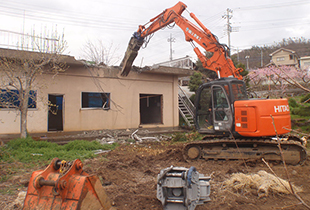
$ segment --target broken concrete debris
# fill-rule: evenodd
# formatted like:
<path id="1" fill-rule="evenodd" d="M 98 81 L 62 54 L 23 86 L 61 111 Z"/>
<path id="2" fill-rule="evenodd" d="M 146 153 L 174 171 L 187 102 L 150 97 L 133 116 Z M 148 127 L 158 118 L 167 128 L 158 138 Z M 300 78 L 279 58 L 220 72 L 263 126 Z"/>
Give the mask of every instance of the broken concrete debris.
<path id="1" fill-rule="evenodd" d="M 137 129 L 133 131 L 133 132 L 128 129 L 126 131 L 114 133 L 112 135 L 108 133 L 102 133 L 103 138 L 96 138 L 96 140 L 102 144 L 124 143 L 128 142 L 133 143 L 153 142 L 157 142 L 171 140 L 172 137 L 167 135 L 159 134 L 152 134 L 150 131 L 146 130 L 141 130 Z M 139 131 L 139 136 L 138 134 Z"/>
<path id="2" fill-rule="evenodd" d="M 146 141 L 155 141 L 159 142 L 160 140 L 156 137 L 141 137 L 143 138 L 139 137 L 136 133 L 138 132 L 138 129 L 132 133 L 131 136 L 132 139 L 136 140 L 141 143 L 141 142 Z"/>

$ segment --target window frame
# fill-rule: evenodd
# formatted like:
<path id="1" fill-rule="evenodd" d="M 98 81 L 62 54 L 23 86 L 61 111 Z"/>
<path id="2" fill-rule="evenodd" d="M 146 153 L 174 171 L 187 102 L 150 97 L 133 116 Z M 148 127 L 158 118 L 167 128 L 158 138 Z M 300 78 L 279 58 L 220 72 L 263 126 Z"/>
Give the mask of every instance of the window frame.
<path id="1" fill-rule="evenodd" d="M 108 110 L 111 108 L 111 93 L 107 92 L 96 92 L 84 91 L 86 92 L 81 92 L 81 109 L 84 110 L 93 110 L 97 109 Z M 89 94 L 99 94 L 101 95 L 96 97 L 99 98 L 99 96 L 102 100 L 102 97 L 106 97 L 106 99 L 105 101 L 101 100 L 102 101 L 102 105 L 100 106 L 95 106 L 89 105 L 90 101 L 89 99 L 92 98 L 97 98 L 93 96 L 89 97 Z M 88 100 L 86 101 L 85 102 L 83 96 L 84 94 L 88 94 Z M 98 103 L 98 101 L 93 101 L 93 103 Z M 83 105 L 83 102 L 88 103 Z"/>
<path id="2" fill-rule="evenodd" d="M 232 82 L 231 84 L 231 88 L 232 92 L 231 90 L 233 97 L 233 101 L 246 100 L 248 100 L 248 98 L 246 90 L 245 84 L 240 82 Z"/>
<path id="3" fill-rule="evenodd" d="M 19 91 L 20 90 L 12 89 L 1 89 L 0 91 L 0 95 L 2 99 L 4 97 L 3 94 L 8 95 L 8 98 L 13 97 L 17 97 L 12 100 L 14 101 L 10 101 L 10 104 L 6 106 L 0 103 L 0 110 L 7 110 L 18 109 L 20 108 Z M 31 110 L 36 110 L 37 108 L 37 91 L 35 90 L 30 90 L 29 93 L 28 104 L 27 108 Z M 7 94 L 15 94 L 11 96 L 10 96 Z M 11 104 L 13 105 L 10 105 Z"/>

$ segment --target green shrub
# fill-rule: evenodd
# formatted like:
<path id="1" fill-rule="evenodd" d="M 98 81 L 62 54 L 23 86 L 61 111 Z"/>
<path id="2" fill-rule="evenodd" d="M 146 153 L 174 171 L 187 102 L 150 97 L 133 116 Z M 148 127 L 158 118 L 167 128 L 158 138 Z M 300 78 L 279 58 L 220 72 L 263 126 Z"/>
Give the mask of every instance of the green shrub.
<path id="1" fill-rule="evenodd" d="M 294 107 L 293 108 L 300 106 L 299 105 L 294 98 L 289 98 L 288 102 L 290 107 Z"/>
<path id="2" fill-rule="evenodd" d="M 296 108 L 291 111 L 291 112 L 293 115 L 306 116 L 310 116 L 310 107 L 298 107 L 300 108 Z"/>
<path id="3" fill-rule="evenodd" d="M 309 101 L 310 97 L 310 93 L 306 94 L 305 96 L 301 97 L 300 101 L 302 102 L 300 103 L 304 103 L 306 100 L 308 104 L 309 102 L 310 104 L 310 99 Z"/>
<path id="4" fill-rule="evenodd" d="M 202 140 L 204 135 L 199 133 L 198 131 L 190 131 L 192 132 L 184 133 L 175 133 L 173 138 L 172 139 L 173 142 L 178 142 L 193 141 L 197 141 Z"/>
<path id="5" fill-rule="evenodd" d="M 203 139 L 204 135 L 199 133 L 198 131 L 194 131 L 192 132 L 188 134 L 187 133 L 187 137 L 188 141 L 199 141 Z"/>
<path id="6" fill-rule="evenodd" d="M 192 103 L 195 104 L 195 102 L 196 94 L 194 94 L 189 97 L 191 98 L 189 98 Z"/>
<path id="7" fill-rule="evenodd" d="M 173 138 L 172 139 L 173 142 L 185 142 L 187 139 L 185 133 L 175 133 Z"/>

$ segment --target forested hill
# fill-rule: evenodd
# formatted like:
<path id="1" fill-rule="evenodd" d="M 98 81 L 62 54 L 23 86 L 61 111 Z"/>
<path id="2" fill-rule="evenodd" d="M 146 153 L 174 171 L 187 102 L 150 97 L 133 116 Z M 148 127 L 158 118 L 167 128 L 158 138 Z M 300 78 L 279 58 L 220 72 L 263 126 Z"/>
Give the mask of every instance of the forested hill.
<path id="1" fill-rule="evenodd" d="M 298 55 L 300 57 L 306 56 L 310 56 L 310 39 L 300 38 L 287 38 L 289 39 L 284 39 L 280 42 L 273 45 L 260 47 L 256 46 L 252 46 L 252 48 L 251 49 L 247 49 L 234 54 L 231 56 L 234 61 L 238 61 L 246 66 L 247 65 L 246 56 L 249 56 L 248 60 L 249 64 L 249 68 L 256 68 L 261 67 L 261 65 L 265 66 L 266 64 L 270 63 L 271 58 L 269 55 L 280 48 L 283 48 L 295 51 Z"/>

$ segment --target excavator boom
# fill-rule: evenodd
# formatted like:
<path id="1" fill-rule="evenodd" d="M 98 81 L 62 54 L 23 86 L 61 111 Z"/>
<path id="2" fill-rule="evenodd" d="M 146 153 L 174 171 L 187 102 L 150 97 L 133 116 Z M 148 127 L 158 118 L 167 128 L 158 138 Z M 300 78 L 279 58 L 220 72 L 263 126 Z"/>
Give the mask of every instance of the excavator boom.
<path id="1" fill-rule="evenodd" d="M 122 69 L 121 76 L 127 76 L 142 44 L 143 44 L 145 38 L 150 35 L 172 23 L 174 23 L 182 29 L 185 35 L 185 40 L 193 44 L 194 51 L 202 63 L 204 68 L 214 71 L 218 74 L 219 78 L 224 77 L 234 77 L 242 80 L 240 73 L 243 70 L 235 68 L 232 61 L 228 56 L 228 50 L 227 46 L 219 43 L 215 35 L 212 34 L 198 19 L 192 12 L 190 15 L 199 26 L 192 23 L 181 15 L 187 6 L 183 2 L 179 2 L 173 7 L 165 10 L 160 14 L 150 20 L 148 28 L 146 25 L 140 25 L 138 31 L 135 32 L 129 43 L 127 50 L 121 64 Z M 208 59 L 194 44 L 194 42 L 198 44 L 208 52 L 214 53 L 212 57 Z"/>

